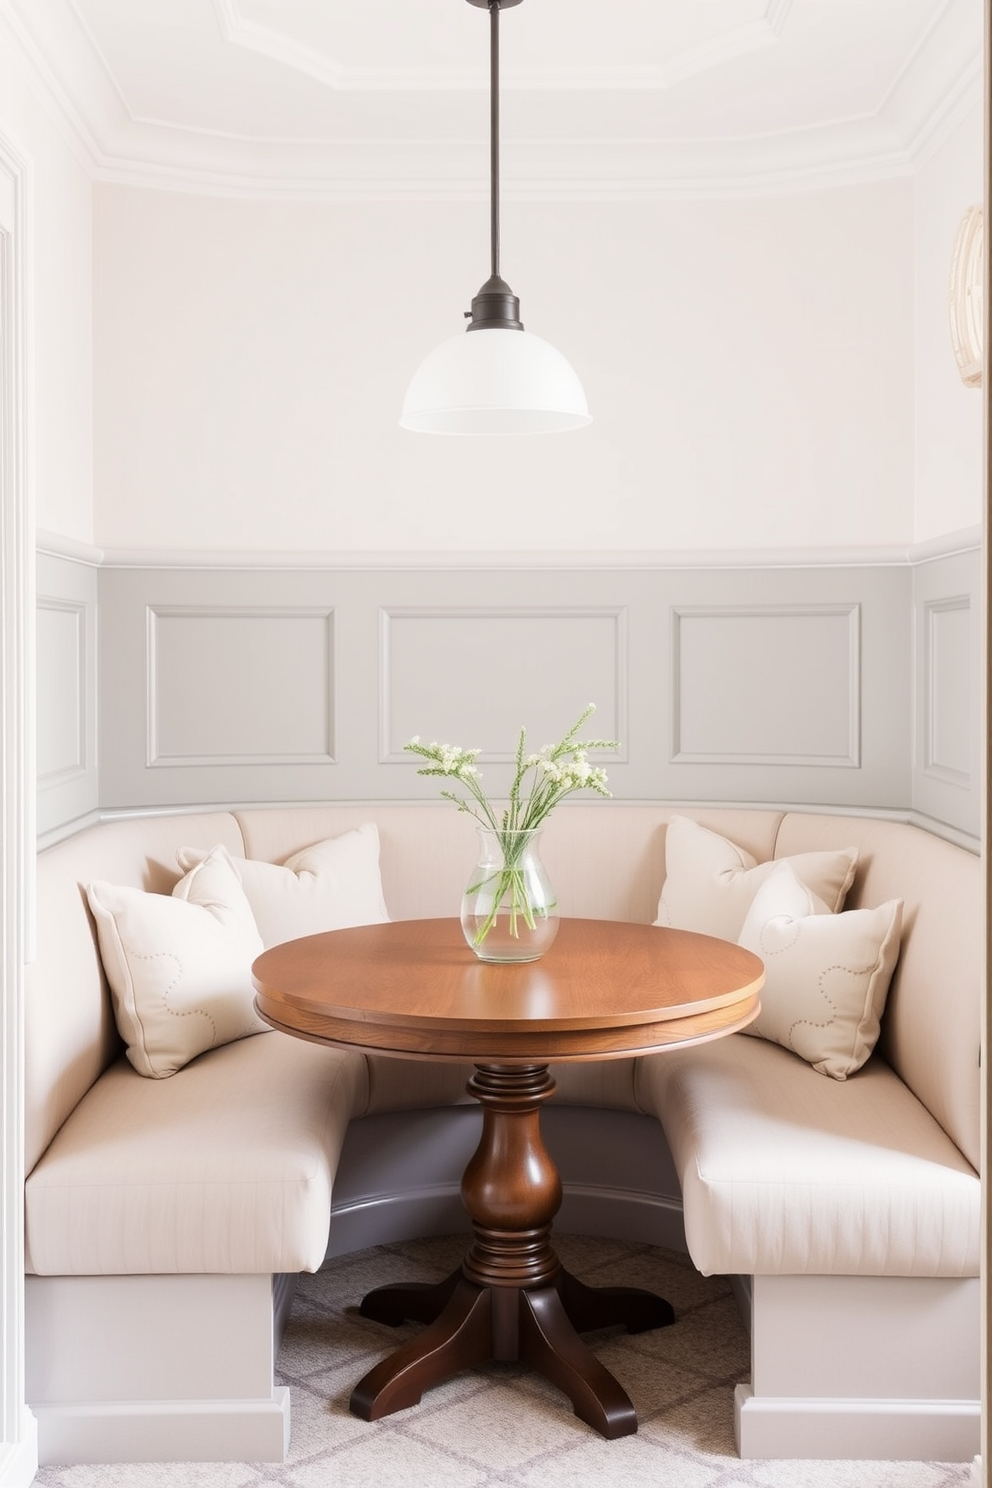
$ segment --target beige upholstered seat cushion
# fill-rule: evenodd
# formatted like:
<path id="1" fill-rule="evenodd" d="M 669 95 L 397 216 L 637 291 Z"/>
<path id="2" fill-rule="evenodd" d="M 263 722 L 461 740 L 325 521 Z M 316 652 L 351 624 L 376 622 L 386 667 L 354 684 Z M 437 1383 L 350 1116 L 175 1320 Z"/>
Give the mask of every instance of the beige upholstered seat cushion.
<path id="1" fill-rule="evenodd" d="M 636 1085 L 638 1098 L 662 1120 L 682 1186 L 686 1235 L 690 1256 L 703 1274 L 823 1274 L 957 1277 L 979 1274 L 980 1183 L 975 1172 L 925 1108 L 879 1057 L 843 1083 L 821 1077 L 799 1058 L 774 1044 L 737 1035 L 719 1041 L 640 1060 Z"/>
<path id="2" fill-rule="evenodd" d="M 40 1274 L 253 1273 L 316 1270 L 326 1255 L 332 1184 L 349 1118 L 365 1111 L 368 1069 L 361 1055 L 332 1050 L 274 1033 L 267 1037 L 246 1039 L 206 1053 L 167 1080 L 143 1080 L 122 1057 L 82 1099 L 32 1173 L 25 1188 L 28 1268 Z"/>

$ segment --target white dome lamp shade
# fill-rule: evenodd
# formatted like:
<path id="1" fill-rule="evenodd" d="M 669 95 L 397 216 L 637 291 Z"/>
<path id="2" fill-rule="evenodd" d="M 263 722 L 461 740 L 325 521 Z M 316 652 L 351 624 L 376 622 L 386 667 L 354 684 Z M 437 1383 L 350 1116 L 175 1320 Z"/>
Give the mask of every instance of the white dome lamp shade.
<path id="1" fill-rule="evenodd" d="M 564 431 L 579 428 L 591 422 L 585 395 L 577 374 L 562 354 L 548 342 L 507 320 L 487 321 L 472 318 L 468 331 L 445 340 L 425 358 L 414 374 L 407 391 L 400 422 L 402 427 L 416 432 L 442 434 L 521 434 Z"/>
<path id="2" fill-rule="evenodd" d="M 443 341 L 417 368 L 407 390 L 399 425 L 414 432 L 455 435 L 500 435 L 571 431 L 591 423 L 584 391 L 575 370 L 554 346 L 525 330 L 519 318 L 519 300 L 499 273 L 499 10 L 519 4 L 521 0 L 467 0 L 472 5 L 490 10 L 491 275 L 472 301 L 466 332 Z"/>

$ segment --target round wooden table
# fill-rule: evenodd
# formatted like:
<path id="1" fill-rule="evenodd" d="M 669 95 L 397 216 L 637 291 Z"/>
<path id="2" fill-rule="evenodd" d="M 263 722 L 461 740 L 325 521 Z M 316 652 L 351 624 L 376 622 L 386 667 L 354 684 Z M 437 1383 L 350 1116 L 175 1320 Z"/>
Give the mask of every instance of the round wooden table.
<path id="1" fill-rule="evenodd" d="M 369 1421 L 418 1403 L 425 1388 L 490 1358 L 525 1361 L 557 1384 L 572 1401 L 576 1414 L 609 1439 L 637 1431 L 636 1413 L 626 1393 L 578 1336 L 581 1332 L 619 1323 L 636 1333 L 674 1321 L 671 1305 L 643 1289 L 587 1287 L 562 1267 L 550 1243 L 552 1222 L 561 1202 L 561 1179 L 540 1135 L 540 1107 L 556 1088 L 548 1064 L 626 1057 L 710 1040 L 743 1028 L 757 1015 L 764 967 L 757 957 L 731 943 L 692 933 L 630 923 L 564 918 L 553 946 L 540 961 L 514 965 L 483 964 L 467 947 L 457 919 L 405 921 L 336 931 L 288 942 L 265 951 L 252 967 L 258 1013 L 274 1027 L 298 1037 L 377 1054 L 476 1064 L 467 1088 L 483 1107 L 483 1136 L 462 1177 L 462 1195 L 475 1235 L 460 1269 L 440 1284 L 381 1286 L 362 1299 L 361 1314 L 394 1325 L 413 1319 L 429 1326 L 377 1365 L 357 1384 L 350 1401 L 352 1412 Z"/>

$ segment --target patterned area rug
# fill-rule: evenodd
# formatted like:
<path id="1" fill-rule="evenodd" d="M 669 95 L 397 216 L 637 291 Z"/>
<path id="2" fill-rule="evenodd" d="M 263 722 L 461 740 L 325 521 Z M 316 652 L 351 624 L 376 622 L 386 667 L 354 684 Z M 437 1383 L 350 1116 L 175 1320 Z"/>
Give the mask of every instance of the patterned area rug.
<path id="1" fill-rule="evenodd" d="M 35 1481 L 46 1488 L 254 1488 L 263 1485 L 299 1488 L 612 1488 L 855 1488 L 958 1488 L 971 1482 L 970 1465 L 933 1463 L 739 1461 L 733 1441 L 733 1387 L 748 1376 L 748 1341 L 727 1283 L 698 1276 L 685 1256 L 643 1245 L 555 1234 L 562 1261 L 591 1285 L 636 1285 L 660 1292 L 675 1305 L 677 1321 L 672 1327 L 635 1336 L 611 1329 L 585 1337 L 632 1398 L 640 1420 L 637 1434 L 607 1443 L 575 1417 L 567 1400 L 541 1377 L 516 1364 L 493 1364 L 464 1374 L 427 1392 L 419 1405 L 376 1423 L 362 1423 L 347 1411 L 351 1388 L 367 1369 L 416 1329 L 393 1329 L 359 1317 L 358 1302 L 371 1287 L 393 1281 L 440 1279 L 457 1266 L 467 1241 L 460 1235 L 380 1247 L 340 1258 L 301 1282 L 278 1362 L 278 1377 L 291 1388 L 293 1436 L 286 1464 L 150 1464 L 43 1468 Z"/>

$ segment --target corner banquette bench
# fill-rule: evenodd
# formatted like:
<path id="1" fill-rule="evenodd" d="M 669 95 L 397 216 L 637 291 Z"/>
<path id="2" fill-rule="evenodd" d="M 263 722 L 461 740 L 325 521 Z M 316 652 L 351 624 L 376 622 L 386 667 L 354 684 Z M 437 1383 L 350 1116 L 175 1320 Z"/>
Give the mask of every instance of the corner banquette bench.
<path id="1" fill-rule="evenodd" d="M 169 895 L 180 876 L 177 851 L 225 846 L 232 858 L 271 864 L 370 822 L 377 826 L 384 902 L 392 919 L 455 914 L 475 848 L 472 821 L 443 804 L 265 808 L 105 819 L 39 854 L 37 883 L 38 958 L 29 969 L 26 1009 L 27 1398 L 39 1421 L 41 1461 L 282 1460 L 289 1437 L 289 1392 L 273 1384 L 274 1357 L 298 1272 L 317 1269 L 328 1254 L 463 1226 L 458 1180 L 478 1137 L 478 1115 L 459 1065 L 364 1057 L 267 1032 L 208 1049 L 168 1078 L 144 1079 L 124 1057 L 85 890 L 93 880 Z M 562 806 L 546 826 L 542 852 L 564 914 L 654 922 L 666 870 L 666 828 L 673 815 L 691 818 L 744 848 L 759 863 L 813 850 L 857 848 L 858 868 L 845 908 L 903 901 L 902 943 L 875 1052 L 855 1075 L 833 1080 L 778 1044 L 745 1034 L 645 1059 L 559 1066 L 543 1126 L 566 1186 L 558 1227 L 686 1248 L 700 1271 L 731 1275 L 752 1336 L 752 1376 L 736 1388 L 738 1446 L 743 1456 L 968 1459 L 979 1449 L 979 1054 L 982 971 L 980 863 L 976 855 L 907 824 L 868 817 L 595 802 Z"/>

